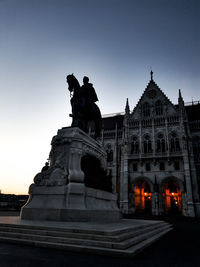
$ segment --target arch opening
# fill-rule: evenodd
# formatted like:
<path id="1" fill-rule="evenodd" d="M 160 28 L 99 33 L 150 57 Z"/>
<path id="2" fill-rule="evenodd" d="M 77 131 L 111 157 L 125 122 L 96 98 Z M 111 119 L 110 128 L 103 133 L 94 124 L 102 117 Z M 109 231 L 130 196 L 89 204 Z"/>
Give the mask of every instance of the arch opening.
<path id="1" fill-rule="evenodd" d="M 91 155 L 86 155 L 82 157 L 81 162 L 81 168 L 84 173 L 85 177 L 84 184 L 88 187 L 105 191 L 112 192 L 112 177 L 110 171 L 107 175 L 107 171 L 102 168 L 100 160 Z"/>
<path id="2" fill-rule="evenodd" d="M 176 181 L 171 180 L 167 180 L 163 185 L 163 193 L 162 191 L 163 203 L 164 213 L 167 215 L 176 215 L 180 214 L 182 210 L 182 206 L 181 191 L 179 186 Z"/>
<path id="3" fill-rule="evenodd" d="M 151 201 L 152 203 L 152 196 L 149 184 L 145 181 L 142 180 L 137 182 L 134 187 L 134 197 L 135 195 L 134 201 L 135 213 L 151 213 L 152 206 Z"/>

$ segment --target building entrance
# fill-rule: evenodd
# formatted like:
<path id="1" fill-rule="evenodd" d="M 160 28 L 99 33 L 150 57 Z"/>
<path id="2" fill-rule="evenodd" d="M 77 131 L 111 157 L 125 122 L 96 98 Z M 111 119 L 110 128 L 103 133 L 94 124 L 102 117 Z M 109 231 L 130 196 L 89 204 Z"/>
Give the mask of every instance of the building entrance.
<path id="1" fill-rule="evenodd" d="M 172 214 L 173 215 L 180 214 L 182 209 L 181 202 L 181 192 L 179 187 L 175 181 L 171 180 L 169 181 L 164 183 L 163 188 L 163 199 L 164 213 L 168 215 Z"/>
<path id="2" fill-rule="evenodd" d="M 136 183 L 134 187 L 134 194 L 135 198 L 134 202 L 135 210 L 136 213 L 151 213 L 152 201 L 152 199 L 150 187 L 146 181 L 140 181 Z"/>

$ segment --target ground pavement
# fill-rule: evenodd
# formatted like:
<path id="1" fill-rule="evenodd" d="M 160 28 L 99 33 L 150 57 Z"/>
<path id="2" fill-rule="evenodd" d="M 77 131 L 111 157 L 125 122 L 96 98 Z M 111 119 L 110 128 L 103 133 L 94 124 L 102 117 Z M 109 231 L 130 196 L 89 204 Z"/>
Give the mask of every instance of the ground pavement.
<path id="1" fill-rule="evenodd" d="M 0 267 L 15 267 L 36 266 L 38 267 L 43 266 L 65 266 L 70 267 L 85 266 L 89 267 L 93 266 L 97 267 L 101 266 L 106 267 L 120 267 L 124 266 L 129 267 L 138 267 L 142 266 L 153 267 L 168 267 L 172 266 L 174 267 L 178 266 L 182 267 L 186 266 L 191 267 L 196 266 L 194 267 L 200 266 L 200 223 L 195 221 L 173 220 L 174 229 L 158 241 L 149 247 L 132 259 L 115 258 L 95 255 L 82 254 L 65 251 L 61 251 L 53 249 L 40 248 L 28 246 L 0 243 Z"/>

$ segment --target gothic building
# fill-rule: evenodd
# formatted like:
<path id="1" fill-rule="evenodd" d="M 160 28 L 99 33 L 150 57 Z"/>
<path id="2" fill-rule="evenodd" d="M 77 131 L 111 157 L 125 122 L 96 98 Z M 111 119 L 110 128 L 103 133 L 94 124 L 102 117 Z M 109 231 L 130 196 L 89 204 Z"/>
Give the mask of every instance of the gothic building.
<path id="1" fill-rule="evenodd" d="M 113 183 L 113 191 L 117 193 L 120 208 L 122 213 L 126 214 L 137 213 L 149 213 L 153 215 L 168 215 L 174 213 L 192 217 L 200 215 L 199 191 L 200 177 L 200 103 L 185 105 L 179 89 L 178 104 L 174 105 L 157 85 L 153 79 L 153 74 L 151 71 L 151 78 L 143 94 L 131 113 L 127 98 L 125 113 L 103 118 L 102 142 L 107 154 L 107 161 L 109 173 L 112 177 Z"/>

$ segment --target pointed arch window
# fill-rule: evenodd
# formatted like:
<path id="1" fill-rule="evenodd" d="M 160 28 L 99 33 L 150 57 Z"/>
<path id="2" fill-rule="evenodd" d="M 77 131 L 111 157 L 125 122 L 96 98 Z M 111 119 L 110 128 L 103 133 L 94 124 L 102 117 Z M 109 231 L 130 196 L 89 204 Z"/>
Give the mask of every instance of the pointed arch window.
<path id="1" fill-rule="evenodd" d="M 107 149 L 106 148 L 107 158 L 107 162 L 113 162 L 113 151 L 112 147 L 110 143 L 108 143 L 106 147 Z"/>
<path id="2" fill-rule="evenodd" d="M 157 143 L 157 147 L 156 151 L 162 153 L 166 152 L 166 144 L 165 139 L 163 135 L 164 134 L 159 134 L 157 138 L 157 142 L 155 143 Z"/>
<path id="3" fill-rule="evenodd" d="M 139 152 L 139 144 L 138 140 L 136 136 L 133 136 L 131 146 L 131 154 L 138 154 Z"/>
<path id="4" fill-rule="evenodd" d="M 150 115 L 150 107 L 149 103 L 145 102 L 142 107 L 142 113 L 144 117 L 149 117 Z"/>
<path id="5" fill-rule="evenodd" d="M 149 135 L 147 135 L 144 137 L 143 148 L 144 154 L 152 153 L 152 143 Z"/>
<path id="6" fill-rule="evenodd" d="M 180 151 L 180 144 L 179 139 L 176 133 L 175 132 L 171 134 L 170 145 L 170 152 L 175 152 Z"/>
<path id="7" fill-rule="evenodd" d="M 156 115 L 163 115 L 163 105 L 161 101 L 159 99 L 157 102 L 156 100 L 155 107 L 155 111 Z"/>

